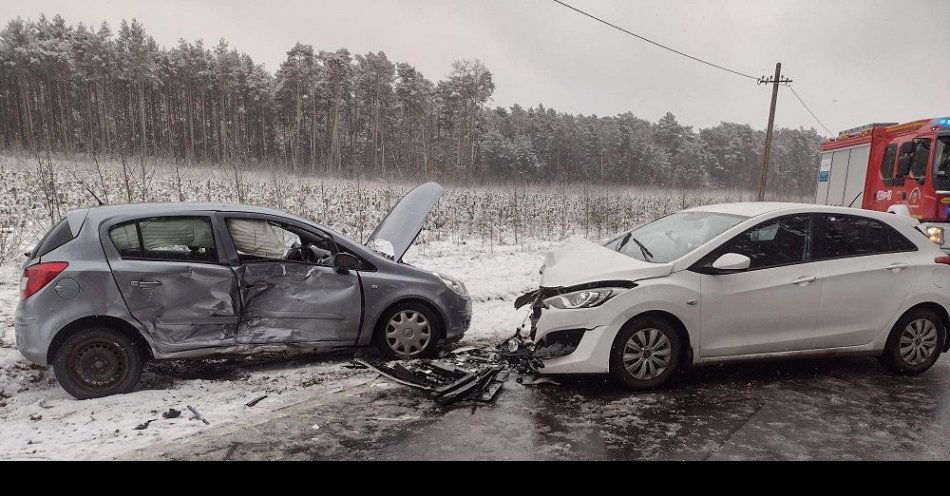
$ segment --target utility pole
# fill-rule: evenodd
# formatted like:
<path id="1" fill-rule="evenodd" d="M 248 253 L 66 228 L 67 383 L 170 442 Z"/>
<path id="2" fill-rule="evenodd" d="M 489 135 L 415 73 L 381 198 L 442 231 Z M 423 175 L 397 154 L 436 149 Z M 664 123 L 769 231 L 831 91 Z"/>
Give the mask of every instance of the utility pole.
<path id="1" fill-rule="evenodd" d="M 770 78 L 762 77 L 758 80 L 758 84 L 773 84 L 768 124 L 764 151 L 763 162 L 757 197 L 757 201 L 763 201 L 764 198 L 772 138 L 773 134 L 774 119 L 777 99 L 778 89 L 780 83 L 791 83 L 792 81 L 788 79 L 782 79 L 781 72 L 781 62 L 776 63 L 774 77 Z"/>

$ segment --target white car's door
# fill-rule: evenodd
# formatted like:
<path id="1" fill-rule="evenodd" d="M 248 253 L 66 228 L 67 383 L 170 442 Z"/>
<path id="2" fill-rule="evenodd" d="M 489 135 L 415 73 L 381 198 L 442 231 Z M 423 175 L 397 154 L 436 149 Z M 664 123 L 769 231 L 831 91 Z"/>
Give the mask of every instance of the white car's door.
<path id="1" fill-rule="evenodd" d="M 712 252 L 697 264 L 697 271 L 704 272 L 700 282 L 701 356 L 706 358 L 801 350 L 814 336 L 821 286 L 818 263 L 810 261 L 811 216 L 806 214 L 781 217 L 767 221 L 739 235 Z M 717 273 L 709 268 L 714 260 L 724 253 L 738 253 L 749 257 L 752 261 L 749 270 L 729 273 Z"/>
<path id="2" fill-rule="evenodd" d="M 876 338 L 897 315 L 909 290 L 913 274 L 907 252 L 916 250 L 914 244 L 884 223 L 861 216 L 830 214 L 818 214 L 815 223 L 815 245 L 813 259 L 818 261 L 822 292 L 817 324 L 819 335 L 814 346 L 822 348 L 843 347 L 867 344 Z"/>

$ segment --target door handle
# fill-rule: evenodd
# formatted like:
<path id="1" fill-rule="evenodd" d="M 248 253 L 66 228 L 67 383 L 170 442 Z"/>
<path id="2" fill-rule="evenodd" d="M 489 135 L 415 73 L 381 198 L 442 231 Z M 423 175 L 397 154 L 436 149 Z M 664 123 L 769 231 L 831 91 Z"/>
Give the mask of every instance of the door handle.
<path id="1" fill-rule="evenodd" d="M 815 281 L 818 278 L 815 276 L 802 276 L 792 281 L 792 284 L 794 284 L 802 286 L 806 285 L 811 282 Z"/>
<path id="2" fill-rule="evenodd" d="M 891 264 L 886 267 L 885 268 L 885 269 L 896 272 L 902 269 L 908 268 L 910 264 L 897 262 Z"/>
<path id="3" fill-rule="evenodd" d="M 145 288 L 153 288 L 162 285 L 162 282 L 155 280 L 131 280 L 130 285 L 134 287 Z"/>

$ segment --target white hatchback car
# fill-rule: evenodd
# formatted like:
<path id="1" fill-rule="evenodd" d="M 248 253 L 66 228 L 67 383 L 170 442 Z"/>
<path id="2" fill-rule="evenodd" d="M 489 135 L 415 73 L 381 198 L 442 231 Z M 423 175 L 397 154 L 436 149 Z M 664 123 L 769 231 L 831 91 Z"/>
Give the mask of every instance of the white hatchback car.
<path id="1" fill-rule="evenodd" d="M 580 239 L 571 240 L 545 257 L 540 289 L 522 297 L 516 305 L 533 302 L 532 336 L 546 373 L 610 373 L 620 384 L 635 390 L 663 385 L 680 367 L 741 359 L 825 355 L 864 354 L 879 355 L 883 364 L 897 373 L 918 374 L 929 368 L 947 347 L 946 331 L 950 325 L 950 259 L 917 228 L 915 220 L 897 215 L 842 207 L 763 202 L 710 205 L 677 212 L 618 235 L 601 245 Z"/>

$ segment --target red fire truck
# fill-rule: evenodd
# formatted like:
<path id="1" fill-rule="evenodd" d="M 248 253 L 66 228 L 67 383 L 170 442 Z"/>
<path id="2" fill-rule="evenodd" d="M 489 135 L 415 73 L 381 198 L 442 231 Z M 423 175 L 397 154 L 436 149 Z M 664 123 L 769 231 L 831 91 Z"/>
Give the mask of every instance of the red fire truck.
<path id="1" fill-rule="evenodd" d="M 849 206 L 910 216 L 919 220 L 922 228 L 932 240 L 950 254 L 950 231 L 950 210 L 950 117 L 914 121 L 903 124 L 891 123 L 877 123 L 846 130 L 821 144 L 816 203 Z"/>

